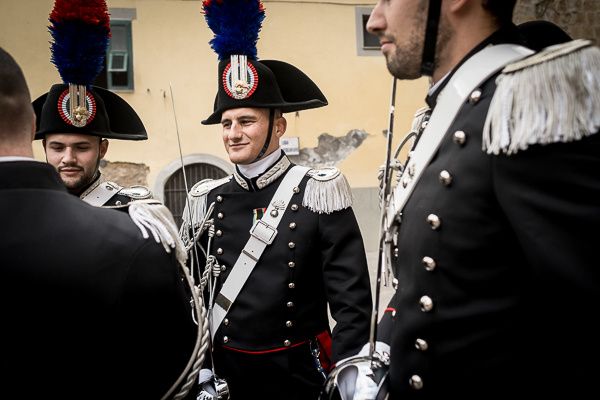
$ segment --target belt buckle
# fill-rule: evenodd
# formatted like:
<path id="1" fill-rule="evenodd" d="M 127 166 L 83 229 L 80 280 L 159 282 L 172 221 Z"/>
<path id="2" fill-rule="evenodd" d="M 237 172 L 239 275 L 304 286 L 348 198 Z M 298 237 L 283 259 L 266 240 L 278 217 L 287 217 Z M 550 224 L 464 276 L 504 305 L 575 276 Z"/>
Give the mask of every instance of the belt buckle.
<path id="1" fill-rule="evenodd" d="M 250 234 L 257 239 L 261 241 L 267 245 L 271 244 L 278 233 L 276 228 L 261 220 L 257 220 L 250 230 Z"/>

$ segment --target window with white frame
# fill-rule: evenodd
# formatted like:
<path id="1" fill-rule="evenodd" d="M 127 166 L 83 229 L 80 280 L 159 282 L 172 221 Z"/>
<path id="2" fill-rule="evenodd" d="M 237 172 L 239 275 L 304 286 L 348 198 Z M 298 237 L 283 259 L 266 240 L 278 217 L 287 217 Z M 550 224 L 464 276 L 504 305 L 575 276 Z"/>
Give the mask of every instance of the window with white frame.
<path id="1" fill-rule="evenodd" d="M 132 28 L 132 21 L 136 16 L 135 9 L 123 8 L 111 8 L 110 11 L 111 18 L 110 22 L 111 30 L 111 36 L 105 60 L 105 67 L 96 80 L 94 85 L 117 91 L 122 90 L 130 91 L 134 89 L 133 74 Z"/>

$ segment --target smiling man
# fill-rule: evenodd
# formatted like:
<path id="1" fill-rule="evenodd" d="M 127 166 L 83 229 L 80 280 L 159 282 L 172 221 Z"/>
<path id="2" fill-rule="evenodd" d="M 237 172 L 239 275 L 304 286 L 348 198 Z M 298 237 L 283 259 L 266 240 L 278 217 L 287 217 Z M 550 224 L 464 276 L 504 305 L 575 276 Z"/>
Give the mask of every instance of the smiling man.
<path id="1" fill-rule="evenodd" d="M 210 311 L 214 367 L 217 375 L 227 381 L 232 399 L 308 400 L 317 398 L 331 364 L 356 353 L 368 337 L 372 303 L 365 252 L 360 231 L 352 209 L 351 190 L 344 176 L 336 168 L 312 169 L 293 165 L 279 146 L 279 140 L 286 130 L 285 114 L 327 105 L 327 100 L 313 81 L 296 67 L 281 61 L 257 59 L 240 48 L 241 42 L 235 39 L 231 47 L 241 52 L 220 53 L 218 71 L 218 91 L 212 114 L 203 123 L 221 125 L 224 146 L 235 169 L 234 174 L 220 180 L 202 180 L 191 189 L 182 230 L 184 240 L 191 249 L 194 235 L 203 251 L 190 251 L 190 255 L 205 254 L 195 263 L 211 273 L 210 292 L 206 293 Z M 225 11 L 205 8 L 231 6 L 236 15 L 256 15 L 263 12 L 261 3 L 244 1 L 204 2 L 206 17 Z M 211 399 L 211 391 L 204 382 L 201 399 Z M 331 331 L 327 311 L 328 305 L 337 324 Z M 222 25 L 224 30 L 241 28 L 234 22 Z M 243 13 L 237 8 L 253 6 L 258 8 Z M 212 225 L 208 231 L 202 231 L 208 224 Z"/>
<path id="2" fill-rule="evenodd" d="M 215 299 L 212 309 L 213 360 L 216 373 L 227 381 L 232 398 L 297 399 L 316 399 L 331 364 L 356 353 L 368 337 L 372 302 L 364 247 L 361 234 L 351 207 L 351 191 L 344 176 L 335 168 L 317 170 L 294 166 L 279 146 L 279 140 L 286 130 L 286 120 L 283 114 L 326 105 L 325 97 L 311 80 L 297 68 L 284 62 L 247 60 L 247 68 L 256 70 L 258 84 L 253 94 L 237 99 L 231 96 L 227 81 L 220 85 L 214 112 L 203 124 L 221 124 L 224 147 L 236 169 L 233 175 L 217 181 L 205 180 L 196 184 L 190 191 L 191 202 L 184 214 L 184 241 L 191 245 L 192 226 L 197 232 L 203 219 L 210 219 L 213 225 L 197 242 L 207 253 L 197 263 L 213 271 L 214 289 L 206 299 Z M 231 61 L 225 60 L 219 65 L 219 76 L 225 75 Z M 330 331 L 327 310 L 328 304 L 337 325 Z"/>

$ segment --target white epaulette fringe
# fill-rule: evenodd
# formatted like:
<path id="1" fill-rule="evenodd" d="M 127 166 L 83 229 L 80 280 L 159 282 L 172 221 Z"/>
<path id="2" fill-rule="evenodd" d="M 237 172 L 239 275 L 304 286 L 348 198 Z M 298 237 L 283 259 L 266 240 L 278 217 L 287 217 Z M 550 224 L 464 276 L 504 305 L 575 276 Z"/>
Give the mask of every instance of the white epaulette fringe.
<path id="1" fill-rule="evenodd" d="M 600 49 L 587 40 L 575 40 L 570 42 L 549 47 L 534 55 L 518 62 L 508 65 L 497 79 L 497 88 L 490 105 L 483 132 L 483 150 L 490 154 L 513 154 L 520 150 L 525 150 L 530 145 L 574 141 L 596 133 L 600 127 Z"/>
<path id="2" fill-rule="evenodd" d="M 352 207 L 352 193 L 348 182 L 343 174 L 336 167 L 309 170 L 308 174 L 310 178 L 307 183 L 303 200 L 303 206 L 314 212 L 327 214 L 347 208 Z"/>
<path id="3" fill-rule="evenodd" d="M 128 211 L 131 218 L 141 231 L 144 238 L 148 239 L 151 235 L 157 243 L 161 243 L 167 253 L 171 253 L 171 249 L 174 249 L 177 260 L 181 263 L 185 263 L 187 259 L 187 253 L 182 241 L 179 236 L 178 230 L 171 213 L 163 204 L 156 200 L 148 199 L 150 200 L 136 200 L 131 202 Z"/>
<path id="4" fill-rule="evenodd" d="M 232 175 L 224 178 L 216 180 L 210 179 L 204 179 L 195 184 L 191 189 L 183 211 L 182 218 L 183 222 L 182 227 L 182 231 L 184 226 L 189 230 L 192 226 L 192 220 L 194 224 L 194 229 L 203 220 L 207 207 L 207 195 L 214 189 L 228 182 L 232 179 Z"/>

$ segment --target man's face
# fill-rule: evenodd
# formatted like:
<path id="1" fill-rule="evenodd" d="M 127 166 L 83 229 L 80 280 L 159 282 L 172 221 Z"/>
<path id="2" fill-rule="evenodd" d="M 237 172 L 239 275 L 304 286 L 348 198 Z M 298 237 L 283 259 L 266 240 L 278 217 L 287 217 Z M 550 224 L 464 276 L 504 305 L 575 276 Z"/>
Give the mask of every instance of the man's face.
<path id="1" fill-rule="evenodd" d="M 55 167 L 67 189 L 72 193 L 78 193 L 92 181 L 98 170 L 100 161 L 106 153 L 108 146 L 108 141 L 95 136 L 79 134 L 48 134 L 43 142 L 47 160 L 48 163 Z"/>
<path id="2" fill-rule="evenodd" d="M 422 57 L 425 27 L 427 16 L 428 0 L 379 0 L 367 23 L 367 28 L 369 32 L 378 36 L 381 44 L 381 50 L 386 59 L 388 69 L 392 75 L 400 79 L 415 79 L 421 76 L 420 70 Z"/>
<path id="3" fill-rule="evenodd" d="M 269 121 L 269 109 L 261 108 L 237 108 L 224 111 L 221 118 L 221 122 L 223 130 L 223 141 L 231 162 L 235 164 L 249 164 L 255 161 L 265 143 L 267 136 Z M 285 130 L 285 119 L 280 116 L 275 118 L 273 126 L 273 134 L 265 155 L 269 154 L 276 150 L 279 146 L 279 139 L 283 134 Z"/>

